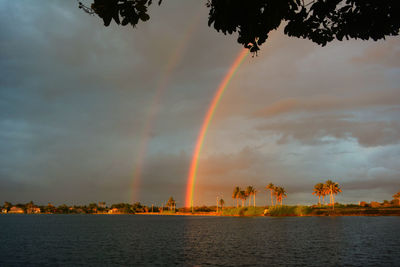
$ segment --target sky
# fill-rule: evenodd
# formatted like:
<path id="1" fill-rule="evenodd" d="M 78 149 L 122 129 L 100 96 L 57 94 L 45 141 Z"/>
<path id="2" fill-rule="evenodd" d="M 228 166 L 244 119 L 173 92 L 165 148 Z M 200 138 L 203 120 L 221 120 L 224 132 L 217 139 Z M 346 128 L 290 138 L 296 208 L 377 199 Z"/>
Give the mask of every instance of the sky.
<path id="1" fill-rule="evenodd" d="M 160 205 L 172 195 L 177 201 L 177 206 L 183 206 L 190 163 L 202 122 L 216 90 L 242 48 L 236 41 L 237 35 L 226 36 L 207 26 L 208 11 L 204 1 L 164 0 L 161 6 L 151 5 L 149 21 L 139 23 L 136 27 L 111 25 L 105 28 L 100 18 L 83 13 L 76 1 L 41 1 L 40 5 L 27 0 L 15 1 L 0 0 L 0 201 L 66 204 L 82 204 L 104 201 L 108 204 L 139 201 L 148 205 Z M 237 71 L 219 104 L 209 128 L 200 157 L 194 196 L 194 205 L 214 205 L 217 197 L 225 199 L 226 205 L 232 205 L 232 191 L 235 186 L 246 187 L 252 184 L 258 191 L 256 203 L 265 206 L 268 196 L 265 186 L 271 182 L 286 189 L 288 197 L 283 201 L 288 204 L 312 204 L 318 201 L 312 194 L 314 184 L 330 179 L 339 183 L 343 192 L 337 196 L 337 201 L 343 203 L 390 200 L 392 195 L 400 190 L 400 40 L 396 36 L 380 42 L 355 40 L 342 42 L 335 41 L 322 48 L 310 41 L 285 36 L 281 27 L 270 35 L 257 57 L 248 56 Z"/>

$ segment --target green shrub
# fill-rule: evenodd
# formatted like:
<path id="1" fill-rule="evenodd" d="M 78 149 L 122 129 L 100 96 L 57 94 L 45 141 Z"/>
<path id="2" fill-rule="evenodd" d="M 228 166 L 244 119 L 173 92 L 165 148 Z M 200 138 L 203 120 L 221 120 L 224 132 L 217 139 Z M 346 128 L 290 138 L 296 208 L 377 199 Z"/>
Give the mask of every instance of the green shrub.
<path id="1" fill-rule="evenodd" d="M 295 211 L 296 215 L 302 216 L 305 215 L 311 214 L 313 210 L 311 207 L 307 206 L 297 206 Z"/>
<path id="2" fill-rule="evenodd" d="M 321 210 L 315 210 L 313 213 L 313 214 L 318 215 L 322 215 L 326 213 L 325 211 Z"/>
<path id="3" fill-rule="evenodd" d="M 310 214 L 314 210 L 310 207 L 306 206 L 302 206 L 298 205 L 300 206 L 281 206 L 271 207 L 269 210 L 269 214 L 272 216 L 301 216 Z"/>
<path id="4" fill-rule="evenodd" d="M 275 207 L 270 207 L 268 210 L 270 215 L 273 216 L 286 216 L 295 215 L 295 207 L 293 206 L 273 206 Z"/>
<path id="5" fill-rule="evenodd" d="M 238 215 L 240 214 L 240 210 L 243 208 L 224 208 L 222 211 L 222 215 L 232 216 L 234 215 Z"/>
<path id="6" fill-rule="evenodd" d="M 361 208 L 360 205 L 356 204 L 348 204 L 347 203 L 346 208 Z"/>
<path id="7" fill-rule="evenodd" d="M 247 208 L 241 208 L 239 211 L 239 216 L 244 216 L 246 211 L 247 211 Z"/>
<path id="8" fill-rule="evenodd" d="M 266 208 L 262 207 L 242 207 L 238 208 L 224 208 L 222 211 L 222 215 L 229 216 L 258 216 L 263 215 L 264 209 Z"/>
<path id="9" fill-rule="evenodd" d="M 246 209 L 244 213 L 245 216 L 258 216 L 263 215 L 264 211 L 265 208 L 263 207 L 250 207 L 246 208 Z"/>

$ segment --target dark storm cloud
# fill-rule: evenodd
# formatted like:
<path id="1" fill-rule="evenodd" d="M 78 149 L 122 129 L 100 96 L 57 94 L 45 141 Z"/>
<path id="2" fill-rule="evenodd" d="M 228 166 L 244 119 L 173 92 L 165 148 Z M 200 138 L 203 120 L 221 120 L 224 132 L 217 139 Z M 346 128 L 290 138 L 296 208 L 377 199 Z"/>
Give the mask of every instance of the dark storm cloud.
<path id="1" fill-rule="evenodd" d="M 37 194 L 28 194 L 35 200 L 46 201 L 46 197 L 56 202 L 71 199 L 88 201 L 102 194 L 106 200 L 129 201 L 130 187 L 126 185 L 131 183 L 135 159 L 148 113 L 154 107 L 149 107 L 161 76 L 173 48 L 180 39 L 180 31 L 170 32 L 176 28 L 155 22 L 156 27 L 141 25 L 135 30 L 116 27 L 105 28 L 99 18 L 90 16 L 78 9 L 75 1 L 60 3 L 49 2 L 43 5 L 30 5 L 26 2 L 2 3 L 6 7 L 2 10 L 1 69 L 5 71 L 1 79 L 0 124 L 1 145 L 3 153 L 0 167 L 4 174 L 1 178 L 8 185 L 2 188 L 15 188 L 20 185 L 21 190 L 9 190 L 9 194 L 2 194 L 3 197 L 14 195 L 17 199 L 23 188 L 30 188 L 32 184 L 47 185 L 41 189 L 48 193 L 42 197 Z M 181 109 L 176 111 L 176 116 L 185 112 L 185 104 L 195 108 L 196 102 L 187 103 L 184 96 L 180 101 Z M 160 177 L 159 168 L 154 168 L 147 177 Z M 157 38 L 161 32 L 167 33 L 161 42 Z M 170 16 L 172 21 L 179 22 L 179 16 Z M 192 79 L 185 71 L 183 81 Z M 183 179 L 180 173 L 171 180 Z M 186 125 L 193 125 L 193 120 L 187 119 Z M 187 86 L 181 90 L 192 91 Z M 164 5 L 171 11 L 175 12 L 170 6 Z M 182 169 L 183 163 L 176 168 Z M 182 120 L 179 126 L 184 127 Z M 170 173 L 174 167 L 172 163 Z M 166 170 L 161 168 L 165 175 Z"/>
<path id="2" fill-rule="evenodd" d="M 81 203 L 96 201 L 127 202 L 132 200 L 133 174 L 143 140 L 148 140 L 139 192 L 141 202 L 159 204 L 172 195 L 182 204 L 191 156 L 204 115 L 218 85 L 241 48 L 236 42 L 236 35 L 226 36 L 207 26 L 207 11 L 204 1 L 166 1 L 160 6 L 152 5 L 149 22 L 141 23 L 134 29 L 113 24 L 106 28 L 97 16 L 89 16 L 79 9 L 76 1 L 47 1 L 39 5 L 26 1 L 0 1 L 0 49 L 1 72 L 0 87 L 0 200 Z M 285 37 L 280 31 L 273 33 L 257 58 L 248 58 L 234 77 L 219 106 L 209 130 L 200 160 L 197 188 L 200 204 L 213 204 L 216 192 L 222 192 L 228 200 L 233 186 L 255 185 L 260 191 L 259 199 L 263 198 L 262 188 L 270 182 L 285 186 L 292 195 L 299 194 L 300 201 L 309 199 L 309 189 L 322 178 L 332 174 L 349 183 L 349 188 L 367 174 L 366 189 L 376 185 L 373 179 L 383 179 L 383 195 L 390 191 L 389 184 L 397 185 L 393 175 L 399 172 L 399 128 L 398 111 L 399 96 L 397 72 L 398 43 L 395 39 L 384 45 L 335 44 L 323 50 L 307 41 Z M 153 110 L 155 114 L 149 132 L 144 131 Z M 156 102 L 156 90 L 162 86 L 164 90 Z M 382 58 L 379 68 L 371 67 Z"/>
<path id="3" fill-rule="evenodd" d="M 398 190 L 394 188 L 400 188 L 400 173 L 396 174 L 398 175 L 394 175 L 388 179 L 384 179 L 381 177 L 378 179 L 370 181 L 360 180 L 346 182 L 342 184 L 343 189 L 350 190 L 356 190 L 354 191 L 361 190 L 384 189 L 384 190 L 389 192 Z M 389 199 L 392 196 L 388 196 Z"/>

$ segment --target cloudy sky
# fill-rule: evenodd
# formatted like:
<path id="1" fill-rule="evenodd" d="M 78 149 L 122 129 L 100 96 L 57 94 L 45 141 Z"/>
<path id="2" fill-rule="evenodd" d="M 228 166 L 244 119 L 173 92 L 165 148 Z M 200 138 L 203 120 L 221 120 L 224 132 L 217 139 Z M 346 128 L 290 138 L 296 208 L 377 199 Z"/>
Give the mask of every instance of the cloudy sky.
<path id="1" fill-rule="evenodd" d="M 15 1 L 0 0 L 0 201 L 81 204 L 100 201 L 110 203 L 140 201 L 146 204 L 160 204 L 172 195 L 177 199 L 179 207 L 184 204 L 185 190 L 191 157 L 203 119 L 215 91 L 241 49 L 234 36 L 226 36 L 206 26 L 208 12 L 204 1 L 165 0 L 161 6 L 153 5 L 150 10 L 151 21 L 138 24 L 136 28 L 118 26 L 113 23 L 107 29 L 97 16 L 90 16 L 79 9 L 76 1 L 41 1 L 40 5 L 27 0 Z M 196 205 L 214 203 L 217 195 L 231 204 L 232 187 L 252 185 L 258 189 L 257 202 L 264 205 L 266 199 L 265 186 L 271 182 L 285 187 L 288 193 L 286 204 L 313 203 L 318 199 L 311 194 L 315 184 L 330 179 L 340 183 L 343 191 L 336 199 L 345 203 L 388 199 L 400 189 L 400 38 L 390 38 L 381 42 L 365 41 L 334 42 L 322 48 L 309 41 L 285 37 L 280 29 L 270 36 L 257 57 L 246 58 L 223 96 L 209 129 L 200 158 L 194 201 Z"/>

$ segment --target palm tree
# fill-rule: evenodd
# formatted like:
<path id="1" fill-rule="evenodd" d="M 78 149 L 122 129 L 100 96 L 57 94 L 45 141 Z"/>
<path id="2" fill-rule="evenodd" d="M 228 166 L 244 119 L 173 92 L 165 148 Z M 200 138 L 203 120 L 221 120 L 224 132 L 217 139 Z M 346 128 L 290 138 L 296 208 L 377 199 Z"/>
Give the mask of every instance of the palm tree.
<path id="1" fill-rule="evenodd" d="M 335 195 L 336 195 L 341 192 L 342 192 L 341 188 L 340 188 L 338 183 L 335 182 L 331 189 L 333 202 L 333 208 L 334 210 L 335 200 Z"/>
<path id="2" fill-rule="evenodd" d="M 256 206 L 256 195 L 258 191 L 254 188 L 253 189 L 253 196 L 254 204 L 253 202 L 254 206 L 255 208 Z"/>
<path id="3" fill-rule="evenodd" d="M 249 205 L 247 206 L 250 206 L 251 200 L 252 194 L 253 196 L 254 190 L 255 190 L 253 186 L 249 186 L 247 187 L 245 192 L 248 197 L 249 197 Z"/>
<path id="4" fill-rule="evenodd" d="M 221 198 L 219 201 L 220 207 L 221 205 L 221 210 L 222 210 L 225 203 L 225 201 Z"/>
<path id="5" fill-rule="evenodd" d="M 328 194 L 330 194 L 330 201 L 333 208 L 334 209 L 335 200 L 335 196 L 333 195 L 337 195 L 340 192 L 342 192 L 341 188 L 340 188 L 338 183 L 334 182 L 331 180 L 327 180 L 325 184 L 327 189 Z"/>
<path id="6" fill-rule="evenodd" d="M 275 189 L 275 188 L 274 184 L 270 183 L 268 184 L 270 185 L 266 186 L 266 190 L 270 190 L 271 198 L 271 206 L 275 205 L 273 203 L 273 192 Z"/>
<path id="7" fill-rule="evenodd" d="M 325 197 L 330 194 L 330 190 L 328 186 L 326 185 L 328 184 L 323 184 L 323 185 L 322 195 L 323 205 L 325 205 Z"/>
<path id="8" fill-rule="evenodd" d="M 245 191 L 243 190 L 242 189 L 239 193 L 239 197 L 242 201 L 242 207 L 244 207 L 245 200 L 247 199 L 247 196 Z"/>
<path id="9" fill-rule="evenodd" d="M 285 189 L 282 187 L 277 187 L 276 190 L 277 201 L 281 203 L 281 207 L 283 204 L 283 197 L 284 199 L 287 195 Z"/>
<path id="10" fill-rule="evenodd" d="M 169 208 L 169 210 L 175 209 L 176 202 L 175 201 L 172 196 L 171 196 L 168 201 L 167 204 L 167 205 Z"/>
<path id="11" fill-rule="evenodd" d="M 279 201 L 280 190 L 279 188 L 281 187 L 275 186 L 274 189 L 275 205 L 276 206 L 278 205 Z"/>
<path id="12" fill-rule="evenodd" d="M 236 207 L 238 207 L 238 203 L 239 193 L 241 191 L 239 187 L 237 185 L 234 189 L 232 196 L 232 198 L 236 200 Z"/>
<path id="13" fill-rule="evenodd" d="M 278 203 L 280 202 L 280 191 L 279 187 L 275 187 L 274 193 L 275 197 L 275 206 L 279 204 Z"/>
<path id="14" fill-rule="evenodd" d="M 323 183 L 319 183 L 314 186 L 314 191 L 315 192 L 311 193 L 317 196 L 318 196 L 318 205 L 321 206 L 320 198 L 324 195 L 324 185 Z"/>

